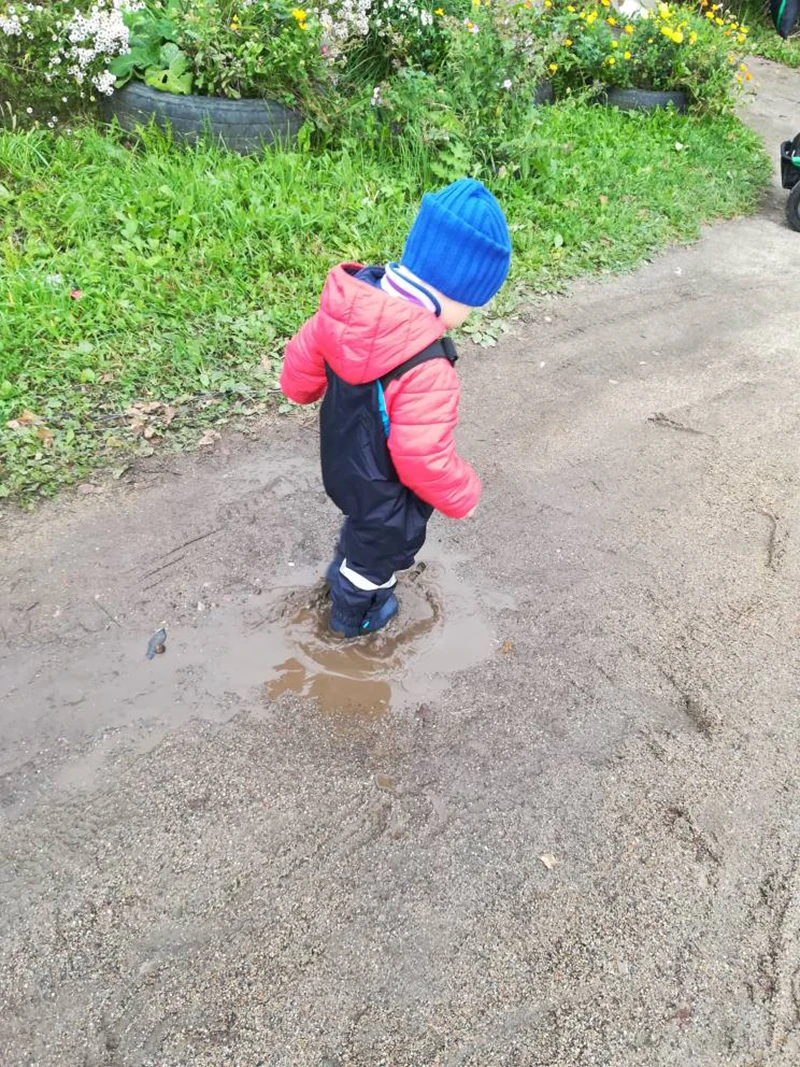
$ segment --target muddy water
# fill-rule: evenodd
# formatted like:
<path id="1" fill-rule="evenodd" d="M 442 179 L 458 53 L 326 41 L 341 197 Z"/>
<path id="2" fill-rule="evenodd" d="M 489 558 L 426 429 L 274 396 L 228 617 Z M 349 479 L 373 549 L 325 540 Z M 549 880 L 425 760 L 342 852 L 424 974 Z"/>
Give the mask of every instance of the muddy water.
<path id="1" fill-rule="evenodd" d="M 443 686 L 448 674 L 481 661 L 495 647 L 492 632 L 480 614 L 474 595 L 441 561 L 420 565 L 400 577 L 397 594 L 402 607 L 397 618 L 382 632 L 349 641 L 335 638 L 328 630 L 328 597 L 324 584 L 289 594 L 279 615 L 268 622 L 265 644 L 272 654 L 287 652 L 274 666 L 263 690 L 270 701 L 288 691 L 316 699 L 321 711 L 334 716 L 354 714 L 377 718 L 391 705 L 429 697 Z"/>
<path id="2" fill-rule="evenodd" d="M 7 744 L 26 744 L 32 739 L 80 739 L 99 721 L 110 731 L 135 725 L 154 741 L 162 731 L 196 718 L 222 722 L 245 708 L 270 707 L 287 692 L 311 698 L 328 719 L 368 722 L 385 714 L 389 709 L 425 704 L 445 688 L 451 674 L 481 662 L 501 644 L 487 621 L 486 605 L 479 601 L 454 560 L 437 554 L 434 545 L 425 547 L 428 563 L 398 577 L 399 616 L 382 632 L 347 642 L 328 633 L 328 593 L 313 570 L 297 567 L 257 591 L 197 607 L 197 613 L 171 620 L 163 604 L 154 605 L 152 619 L 113 625 L 54 656 L 47 644 L 30 656 L 8 660 L 0 686 L 0 708 Z M 166 651 L 150 660 L 144 658 L 150 635 L 164 623 L 168 629 Z M 494 600 L 489 607 L 511 606 Z"/>

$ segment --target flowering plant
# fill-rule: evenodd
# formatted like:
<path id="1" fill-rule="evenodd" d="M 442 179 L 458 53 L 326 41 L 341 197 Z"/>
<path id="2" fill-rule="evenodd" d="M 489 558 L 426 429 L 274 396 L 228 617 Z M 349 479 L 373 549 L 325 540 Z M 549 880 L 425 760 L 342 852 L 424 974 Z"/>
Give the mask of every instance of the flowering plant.
<path id="1" fill-rule="evenodd" d="M 331 57 L 340 61 L 351 77 L 378 80 L 406 66 L 429 72 L 437 69 L 445 55 L 445 15 L 469 4 L 469 0 L 317 0 L 317 8 L 322 25 L 324 46 Z"/>
<path id="2" fill-rule="evenodd" d="M 107 69 L 113 58 L 128 49 L 129 32 L 123 16 L 138 6 L 138 0 L 94 0 L 90 3 L 73 0 L 51 0 L 47 4 L 24 2 L 5 4 L 0 0 L 0 85 L 10 97 L 23 101 L 39 96 L 67 103 L 72 100 L 92 98 L 97 94 L 110 94 L 113 90 L 114 78 Z"/>
<path id="3" fill-rule="evenodd" d="M 309 97 L 313 86 L 323 79 L 326 66 L 321 23 L 311 10 L 291 6 L 283 0 L 147 0 L 125 17 L 130 30 L 130 49 L 110 65 L 119 86 L 134 76 L 159 89 L 178 94 L 193 92 L 232 98 L 270 96 L 291 101 Z"/>
<path id="4" fill-rule="evenodd" d="M 723 111 L 731 108 L 736 89 L 750 79 L 749 73 L 737 54 L 738 49 L 746 43 L 749 30 L 719 4 L 701 0 L 701 9 L 661 2 L 655 11 L 644 10 L 629 22 L 611 6 L 610 0 L 601 0 L 595 5 L 583 6 L 569 3 L 554 10 L 549 24 L 561 43 L 556 65 L 570 84 L 588 84 L 596 82 L 615 87 L 685 92 L 694 105 L 707 110 Z"/>

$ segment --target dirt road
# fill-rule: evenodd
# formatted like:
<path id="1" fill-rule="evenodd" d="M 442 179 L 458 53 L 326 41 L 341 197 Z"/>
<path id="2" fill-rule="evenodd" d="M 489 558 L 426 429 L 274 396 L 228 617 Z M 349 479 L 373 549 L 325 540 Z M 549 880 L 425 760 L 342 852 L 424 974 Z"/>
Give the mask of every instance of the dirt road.
<path id="1" fill-rule="evenodd" d="M 319 488 L 314 421 L 280 420 L 257 441 L 226 438 L 211 457 L 187 457 L 118 491 L 66 500 L 4 530 L 0 782 L 0 1060 L 11 1067 L 489 1067 L 750 1067 L 800 1064 L 800 491 L 800 236 L 785 229 L 777 184 L 757 218 L 712 229 L 694 249 L 673 251 L 634 276 L 584 286 L 533 311 L 515 339 L 496 351 L 464 353 L 463 449 L 485 477 L 485 497 L 475 521 L 433 523 L 426 570 L 404 580 L 405 625 L 361 658 L 324 644 L 306 607 L 335 533 L 335 516 Z M 800 128 L 800 76 L 763 66 L 753 118 L 771 147 Z M 146 660 L 147 640 L 166 621 L 167 653 Z"/>

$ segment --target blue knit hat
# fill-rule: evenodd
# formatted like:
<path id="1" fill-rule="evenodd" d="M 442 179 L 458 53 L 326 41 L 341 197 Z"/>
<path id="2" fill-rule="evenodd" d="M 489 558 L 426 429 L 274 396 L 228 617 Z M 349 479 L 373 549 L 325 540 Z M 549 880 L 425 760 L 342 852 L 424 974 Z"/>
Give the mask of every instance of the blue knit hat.
<path id="1" fill-rule="evenodd" d="M 511 242 L 503 211 L 495 198 L 478 180 L 462 178 L 437 193 L 425 195 L 405 246 L 401 263 L 424 282 L 456 302 L 473 307 L 480 307 L 489 301 L 503 285 L 510 268 Z"/>

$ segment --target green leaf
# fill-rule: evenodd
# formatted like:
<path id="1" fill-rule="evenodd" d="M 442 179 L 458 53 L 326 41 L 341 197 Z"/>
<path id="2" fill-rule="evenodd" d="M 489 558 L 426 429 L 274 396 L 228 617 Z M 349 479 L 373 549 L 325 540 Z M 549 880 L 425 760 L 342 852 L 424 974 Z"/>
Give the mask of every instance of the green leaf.
<path id="1" fill-rule="evenodd" d="M 156 89 L 177 95 L 188 95 L 192 92 L 193 78 L 191 73 L 176 74 L 172 69 L 162 70 L 151 68 L 145 72 L 145 83 Z"/>

